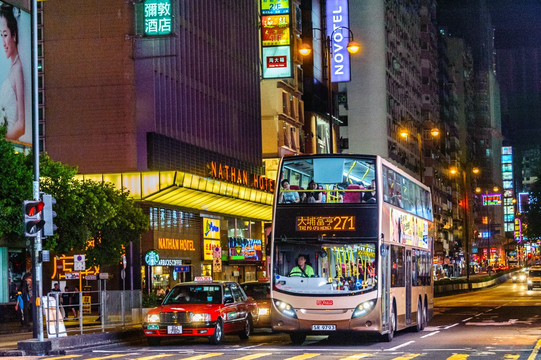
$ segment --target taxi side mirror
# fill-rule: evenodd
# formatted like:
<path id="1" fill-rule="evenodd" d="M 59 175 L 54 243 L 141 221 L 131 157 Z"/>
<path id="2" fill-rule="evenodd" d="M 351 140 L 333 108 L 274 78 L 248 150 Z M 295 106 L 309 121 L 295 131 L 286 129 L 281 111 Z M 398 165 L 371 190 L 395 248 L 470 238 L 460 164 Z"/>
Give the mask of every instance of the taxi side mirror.
<path id="1" fill-rule="evenodd" d="M 229 304 L 234 302 L 234 299 L 230 297 L 228 297 L 224 299 L 224 304 Z"/>

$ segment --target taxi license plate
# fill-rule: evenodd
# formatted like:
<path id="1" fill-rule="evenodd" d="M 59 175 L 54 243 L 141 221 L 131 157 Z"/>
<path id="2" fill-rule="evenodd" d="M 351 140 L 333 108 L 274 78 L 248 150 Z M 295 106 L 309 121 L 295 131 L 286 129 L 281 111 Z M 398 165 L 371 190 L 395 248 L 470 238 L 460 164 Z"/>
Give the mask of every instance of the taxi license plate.
<path id="1" fill-rule="evenodd" d="M 312 330 L 315 331 L 336 331 L 336 325 L 312 325 Z"/>
<path id="2" fill-rule="evenodd" d="M 167 326 L 167 333 L 170 334 L 182 334 L 182 326 L 175 325 L 177 326 Z"/>

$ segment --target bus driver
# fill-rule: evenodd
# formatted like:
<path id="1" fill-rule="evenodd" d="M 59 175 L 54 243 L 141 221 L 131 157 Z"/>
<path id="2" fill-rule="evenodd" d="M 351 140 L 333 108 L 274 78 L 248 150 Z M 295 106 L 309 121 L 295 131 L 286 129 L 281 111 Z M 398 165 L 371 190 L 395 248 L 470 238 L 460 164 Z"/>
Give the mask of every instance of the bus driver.
<path id="1" fill-rule="evenodd" d="M 289 274 L 290 277 L 314 277 L 315 275 L 313 268 L 310 265 L 306 264 L 306 259 L 304 255 L 300 254 L 297 258 L 297 266 L 293 267 Z"/>

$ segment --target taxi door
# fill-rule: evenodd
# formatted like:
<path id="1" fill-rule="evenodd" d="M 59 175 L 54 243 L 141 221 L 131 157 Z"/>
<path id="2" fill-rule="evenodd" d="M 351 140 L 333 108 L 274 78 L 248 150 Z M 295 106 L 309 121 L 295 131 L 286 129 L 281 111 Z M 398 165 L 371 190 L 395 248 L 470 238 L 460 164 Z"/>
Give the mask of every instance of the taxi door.
<path id="1" fill-rule="evenodd" d="M 224 295 L 223 299 L 224 303 L 224 306 L 222 310 L 222 314 L 224 322 L 224 330 L 226 334 L 234 332 L 240 331 L 239 326 L 239 303 L 236 298 L 235 293 L 232 288 L 234 285 L 230 283 L 224 285 Z"/>

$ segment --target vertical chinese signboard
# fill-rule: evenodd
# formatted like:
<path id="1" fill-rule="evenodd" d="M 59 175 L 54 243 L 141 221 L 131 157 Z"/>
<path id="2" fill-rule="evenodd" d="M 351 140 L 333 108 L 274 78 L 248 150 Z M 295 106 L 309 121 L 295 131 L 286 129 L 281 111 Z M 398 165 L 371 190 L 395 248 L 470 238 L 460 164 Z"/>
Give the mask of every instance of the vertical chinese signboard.
<path id="1" fill-rule="evenodd" d="M 148 37 L 157 36 L 166 36 L 171 35 L 173 31 L 172 4 L 172 0 L 144 0 L 144 1 L 136 5 L 137 23 L 137 33 Z"/>
<path id="2" fill-rule="evenodd" d="M 262 75 L 264 79 L 281 78 L 292 77 L 291 30 L 291 9 L 289 0 L 261 0 L 261 28 L 262 62 Z"/>

